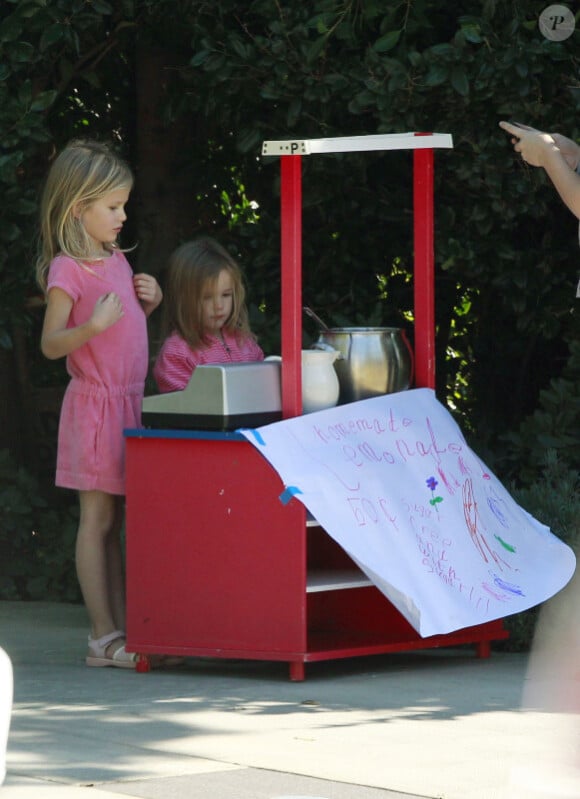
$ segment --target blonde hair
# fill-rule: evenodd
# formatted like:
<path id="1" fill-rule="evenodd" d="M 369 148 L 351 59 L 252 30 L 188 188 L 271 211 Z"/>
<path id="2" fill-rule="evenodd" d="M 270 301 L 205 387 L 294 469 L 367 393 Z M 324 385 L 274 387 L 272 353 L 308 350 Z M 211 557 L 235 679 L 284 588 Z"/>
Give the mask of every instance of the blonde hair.
<path id="1" fill-rule="evenodd" d="M 238 337 L 254 336 L 250 331 L 245 300 L 245 289 L 240 267 L 228 252 L 214 240 L 208 237 L 203 237 L 197 240 L 185 242 L 173 252 L 169 259 L 167 280 L 163 306 L 163 327 L 164 337 L 176 331 L 194 350 L 208 342 L 203 325 L 203 297 L 208 288 L 212 289 L 216 284 L 222 271 L 227 271 L 232 279 L 233 295 L 232 311 L 223 328 Z"/>
<path id="2" fill-rule="evenodd" d="M 48 273 L 51 261 L 60 253 L 79 261 L 90 261 L 91 241 L 78 217 L 78 210 L 83 210 L 109 193 L 121 189 L 132 190 L 133 177 L 129 166 L 105 144 L 90 140 L 76 140 L 69 143 L 54 160 L 48 173 L 42 195 L 40 213 L 40 235 L 39 252 L 36 263 L 36 279 L 42 290 L 46 291 Z M 105 244 L 105 249 L 112 251 L 116 247 Z"/>

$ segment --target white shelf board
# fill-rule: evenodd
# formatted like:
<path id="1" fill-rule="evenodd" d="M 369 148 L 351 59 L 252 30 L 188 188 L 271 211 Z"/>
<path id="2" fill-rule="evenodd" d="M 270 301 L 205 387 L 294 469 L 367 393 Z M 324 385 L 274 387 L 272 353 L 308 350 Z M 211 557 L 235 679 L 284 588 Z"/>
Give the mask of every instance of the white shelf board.
<path id="1" fill-rule="evenodd" d="M 354 569 L 348 570 L 335 570 L 317 571 L 309 572 L 307 578 L 307 593 L 321 592 L 325 591 L 351 589 L 372 586 L 373 584 L 362 571 Z"/>

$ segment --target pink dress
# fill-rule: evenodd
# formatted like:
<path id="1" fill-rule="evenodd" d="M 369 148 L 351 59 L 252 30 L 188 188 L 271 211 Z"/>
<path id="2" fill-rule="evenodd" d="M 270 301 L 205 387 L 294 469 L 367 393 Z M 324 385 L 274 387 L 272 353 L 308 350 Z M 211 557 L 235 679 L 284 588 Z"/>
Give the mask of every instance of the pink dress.
<path id="1" fill-rule="evenodd" d="M 166 392 L 182 390 L 186 387 L 196 366 L 208 364 L 219 364 L 235 362 L 248 362 L 264 360 L 264 352 L 252 337 L 247 337 L 240 339 L 223 330 L 224 341 L 217 337 L 210 337 L 208 345 L 192 350 L 185 340 L 175 332 L 164 341 L 154 366 L 153 374 L 160 392 Z"/>
<path id="2" fill-rule="evenodd" d="M 58 256 L 51 263 L 48 280 L 48 289 L 59 287 L 74 301 L 67 327 L 75 327 L 89 320 L 98 297 L 109 292 L 117 292 L 123 304 L 124 316 L 112 326 L 69 354 L 66 360 L 67 370 L 71 378 L 64 397 L 59 424 L 56 485 L 79 490 L 99 490 L 107 493 L 121 495 L 125 493 L 123 428 L 141 427 L 141 407 L 148 364 L 148 346 L 146 316 L 135 294 L 131 267 L 122 253 L 117 252 L 95 264 L 82 266 L 67 256 Z"/>

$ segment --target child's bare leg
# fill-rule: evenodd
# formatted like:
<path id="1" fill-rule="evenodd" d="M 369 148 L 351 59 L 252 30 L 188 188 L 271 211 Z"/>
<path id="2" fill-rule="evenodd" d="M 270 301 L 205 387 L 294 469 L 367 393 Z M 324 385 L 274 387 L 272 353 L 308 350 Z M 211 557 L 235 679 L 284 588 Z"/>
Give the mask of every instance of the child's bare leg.
<path id="1" fill-rule="evenodd" d="M 97 639 L 117 629 L 116 622 L 110 600 L 109 587 L 109 566 L 108 559 L 109 541 L 115 527 L 117 498 L 112 495 L 97 491 L 81 491 L 80 495 L 80 519 L 76 547 L 76 559 L 77 575 L 91 624 L 91 637 Z"/>
<path id="2" fill-rule="evenodd" d="M 124 498 L 115 497 L 115 520 L 112 532 L 107 541 L 107 559 L 108 591 L 109 601 L 114 622 L 116 629 L 125 630 L 125 594 L 124 561 L 121 534 L 124 512 Z"/>

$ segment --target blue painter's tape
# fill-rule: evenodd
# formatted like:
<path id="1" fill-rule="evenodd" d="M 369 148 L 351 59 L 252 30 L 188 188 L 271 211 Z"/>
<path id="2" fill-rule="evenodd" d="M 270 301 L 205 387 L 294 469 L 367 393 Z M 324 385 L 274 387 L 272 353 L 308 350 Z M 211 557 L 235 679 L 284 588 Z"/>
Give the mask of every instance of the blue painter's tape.
<path id="1" fill-rule="evenodd" d="M 252 434 L 258 444 L 262 446 L 266 446 L 266 443 L 259 432 L 259 430 L 251 428 L 244 428 L 244 432 Z"/>
<path id="2" fill-rule="evenodd" d="M 284 491 L 279 497 L 280 501 L 285 505 L 289 503 L 293 496 L 297 494 L 301 494 L 303 493 L 298 487 L 294 486 L 287 486 Z"/>

